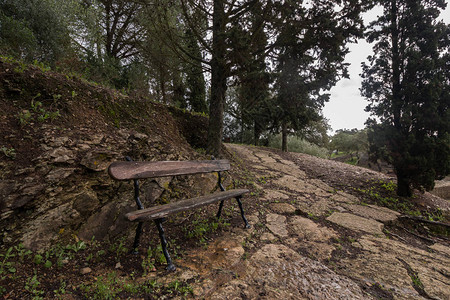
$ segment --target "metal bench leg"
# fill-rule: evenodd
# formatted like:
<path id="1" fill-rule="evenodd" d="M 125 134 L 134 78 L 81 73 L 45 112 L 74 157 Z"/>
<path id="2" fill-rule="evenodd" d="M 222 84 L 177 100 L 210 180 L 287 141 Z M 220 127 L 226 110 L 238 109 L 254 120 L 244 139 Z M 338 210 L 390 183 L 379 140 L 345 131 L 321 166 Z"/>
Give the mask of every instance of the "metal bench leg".
<path id="1" fill-rule="evenodd" d="M 166 270 L 170 271 L 171 272 L 176 270 L 176 268 L 173 264 L 167 249 L 167 243 L 162 225 L 163 219 L 155 219 L 155 223 L 157 227 L 159 234 L 159 235 L 161 242 L 163 253 L 166 259 L 168 266 L 167 264 Z"/>
<path id="2" fill-rule="evenodd" d="M 218 218 L 216 219 L 220 219 L 223 206 L 224 202 L 224 201 L 223 199 L 220 203 L 218 212 L 216 217 Z"/>
<path id="3" fill-rule="evenodd" d="M 240 201 L 241 197 L 242 196 L 238 196 L 237 198 L 236 196 L 236 199 L 238 203 L 240 210 L 242 218 L 245 224 L 245 228 L 251 228 L 251 227 L 246 218 L 244 214 L 243 206 L 241 200 Z"/>
<path id="4" fill-rule="evenodd" d="M 131 253 L 136 254 L 138 254 L 138 249 L 140 242 L 140 237 L 142 233 L 142 230 L 143 222 L 139 222 L 137 228 L 136 227 L 136 232 L 134 242 L 132 248 Z"/>

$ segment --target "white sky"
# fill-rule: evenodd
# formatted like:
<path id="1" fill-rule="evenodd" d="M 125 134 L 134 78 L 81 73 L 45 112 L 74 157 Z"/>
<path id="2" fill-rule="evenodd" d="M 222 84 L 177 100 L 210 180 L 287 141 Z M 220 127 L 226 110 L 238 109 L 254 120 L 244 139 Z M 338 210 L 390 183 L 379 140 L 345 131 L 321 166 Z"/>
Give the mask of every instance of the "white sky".
<path id="1" fill-rule="evenodd" d="M 366 128 L 364 124 L 370 114 L 364 111 L 368 103 L 360 94 L 361 79 L 359 75 L 362 71 L 361 66 L 361 62 L 366 61 L 367 56 L 372 53 L 372 47 L 362 39 L 356 44 L 349 44 L 350 53 L 346 56 L 346 61 L 350 63 L 349 70 L 350 79 L 344 79 L 339 81 L 330 91 L 331 95 L 329 102 L 325 104 L 323 111 L 324 116 L 328 119 L 333 132 L 339 129 L 351 129 L 355 128 L 360 129 Z M 365 14 L 364 19 L 366 24 L 376 18 L 376 16 L 382 13 L 382 8 L 376 7 L 375 9 Z M 440 17 L 447 25 L 450 21 L 450 6 L 447 1 L 447 7 Z"/>

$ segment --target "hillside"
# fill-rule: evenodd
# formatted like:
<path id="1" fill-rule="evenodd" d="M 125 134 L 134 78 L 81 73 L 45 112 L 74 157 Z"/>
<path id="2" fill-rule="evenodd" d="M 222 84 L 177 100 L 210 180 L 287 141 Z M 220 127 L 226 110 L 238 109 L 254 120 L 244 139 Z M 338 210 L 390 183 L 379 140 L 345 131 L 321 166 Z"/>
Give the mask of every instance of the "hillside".
<path id="1" fill-rule="evenodd" d="M 167 160 L 204 159 L 206 119 L 144 99 L 137 99 L 74 77 L 2 60 L 0 64 L 0 168 L 0 296 L 6 299 L 37 298 L 90 299 L 142 298 L 275 299 L 448 299 L 450 288 L 449 202 L 428 193 L 416 193 L 414 200 L 395 198 L 393 178 L 374 171 L 301 154 L 283 153 L 273 149 L 228 144 L 224 146 L 225 154 L 232 163 L 232 170 L 225 175 L 225 187 L 247 187 L 253 192 L 242 199 L 252 228 L 244 231 L 236 204 L 225 204 L 223 220 L 218 223 L 214 216 L 217 207 L 208 207 L 169 218 L 165 225 L 169 240 L 169 247 L 178 268 L 175 273 L 167 273 L 156 230 L 152 224 L 146 225 L 138 256 L 128 253 L 135 227 L 125 222 L 121 216 L 134 208 L 131 183 L 117 183 L 111 180 L 105 171 L 110 162 L 129 156 L 136 160 Z M 215 189 L 216 178 L 213 174 L 142 182 L 141 189 L 145 206 L 209 192 Z"/>
<path id="2" fill-rule="evenodd" d="M 0 129 L 1 166 L 0 189 L 0 212 L 1 244 L 7 244 L 20 240 L 28 247 L 37 250 L 60 238 L 71 237 L 74 231 L 87 238 L 93 236 L 104 239 L 109 227 L 119 225 L 110 224 L 108 213 L 127 208 L 118 200 L 129 197 L 128 192 L 110 180 L 104 171 L 112 160 L 123 160 L 126 154 L 136 160 L 168 160 L 191 159 L 200 157 L 187 141 L 191 140 L 196 148 L 204 147 L 205 119 L 143 99 L 134 99 L 114 91 L 82 80 L 78 78 L 56 73 L 36 67 L 0 61 Z M 99 213 L 105 215 L 102 225 L 92 224 L 89 218 L 97 221 Z"/>

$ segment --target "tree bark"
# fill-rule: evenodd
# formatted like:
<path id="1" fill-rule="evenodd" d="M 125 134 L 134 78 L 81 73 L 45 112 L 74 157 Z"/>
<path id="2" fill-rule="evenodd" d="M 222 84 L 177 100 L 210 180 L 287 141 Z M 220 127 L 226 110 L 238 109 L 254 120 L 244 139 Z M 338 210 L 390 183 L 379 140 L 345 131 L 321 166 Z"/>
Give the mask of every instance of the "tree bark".
<path id="1" fill-rule="evenodd" d="M 282 124 L 282 151 L 284 152 L 288 152 L 287 137 L 288 134 L 287 125 L 286 121 L 283 121 Z"/>
<path id="2" fill-rule="evenodd" d="M 259 146 L 259 138 L 261 134 L 261 126 L 259 126 L 259 125 L 255 120 L 254 123 L 254 133 L 253 131 L 254 137 L 254 144 L 255 146 Z"/>
<path id="3" fill-rule="evenodd" d="M 226 49 L 225 36 L 225 15 L 224 0 L 214 0 L 213 21 L 213 40 L 211 66 L 211 97 L 210 102 L 207 152 L 216 157 L 220 157 L 223 133 L 223 117 L 227 76 L 227 66 L 225 58 Z"/>
<path id="4" fill-rule="evenodd" d="M 403 197 L 410 197 L 413 195 L 411 186 L 410 185 L 410 181 L 408 180 L 408 176 L 401 170 L 396 169 L 397 181 L 397 195 Z"/>

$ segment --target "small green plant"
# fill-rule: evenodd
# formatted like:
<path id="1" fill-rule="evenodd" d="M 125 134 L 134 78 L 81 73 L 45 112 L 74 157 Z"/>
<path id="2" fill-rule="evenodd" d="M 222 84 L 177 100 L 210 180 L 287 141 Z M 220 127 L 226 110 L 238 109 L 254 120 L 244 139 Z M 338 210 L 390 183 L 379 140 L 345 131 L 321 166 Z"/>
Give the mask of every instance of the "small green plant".
<path id="1" fill-rule="evenodd" d="M 185 283 L 180 282 L 177 280 L 176 280 L 169 283 L 168 288 L 168 292 L 171 293 L 183 296 L 193 295 L 193 288 L 189 285 Z"/>
<path id="2" fill-rule="evenodd" d="M 53 120 L 61 116 L 58 110 L 54 111 L 48 111 L 43 108 L 43 103 L 40 101 L 36 101 L 37 98 L 41 97 L 41 95 L 39 92 L 37 95 L 32 98 L 30 106 L 31 106 L 31 110 L 24 110 L 18 114 L 17 118 L 18 117 L 20 125 L 24 126 L 30 123 L 34 120 L 36 121 L 43 122 L 49 119 Z M 59 99 L 62 95 L 53 95 L 54 99 L 55 100 Z"/>
<path id="3" fill-rule="evenodd" d="M 67 293 L 66 289 L 67 285 L 65 281 L 61 280 L 60 283 L 60 285 L 58 289 L 53 291 L 54 293 L 56 298 L 60 299 L 64 298 L 62 297 L 67 294 Z"/>
<path id="4" fill-rule="evenodd" d="M 23 110 L 23 111 L 19 113 L 17 117 L 18 117 L 20 125 L 23 126 L 24 126 L 30 123 L 32 118 L 32 115 L 30 111 L 28 110 Z"/>
<path id="5" fill-rule="evenodd" d="M 195 220 L 191 223 L 195 226 L 192 228 L 184 228 L 185 233 L 187 238 L 197 238 L 201 244 L 205 244 L 206 240 L 205 235 L 208 233 L 217 231 L 219 227 L 220 223 L 216 221 L 202 220 Z"/>
<path id="6" fill-rule="evenodd" d="M 29 257 L 32 253 L 32 251 L 24 248 L 24 245 L 21 243 L 20 243 L 16 246 L 14 246 L 14 250 L 15 250 L 20 261 L 23 262 L 25 258 Z"/>
<path id="7" fill-rule="evenodd" d="M 48 66 L 47 66 L 42 62 L 35 60 L 33 61 L 33 65 L 39 68 L 42 72 L 46 72 L 51 70 L 52 69 Z"/>
<path id="8" fill-rule="evenodd" d="M 84 292 L 84 296 L 88 299 L 117 299 L 118 295 L 123 289 L 123 283 L 119 281 L 115 272 L 107 274 L 107 277 L 100 276 L 95 282 L 90 285 L 85 285 L 81 283 L 80 288 Z"/>
<path id="9" fill-rule="evenodd" d="M 66 248 L 68 250 L 70 250 L 76 253 L 82 250 L 86 249 L 86 243 L 83 241 L 82 241 L 75 242 L 77 243 L 67 245 Z"/>
<path id="10" fill-rule="evenodd" d="M 0 149 L 0 153 L 1 152 L 7 157 L 13 159 L 15 159 L 16 155 L 15 149 L 11 147 L 12 148 L 8 148 L 4 146 L 3 145 Z"/>
<path id="11" fill-rule="evenodd" d="M 37 277 L 36 270 L 34 274 L 32 277 L 28 278 L 25 284 L 25 290 L 26 290 L 33 295 L 33 299 L 43 299 L 42 295 L 44 295 L 44 291 L 38 289 L 39 285 L 40 287 L 40 282 L 39 282 Z"/>
<path id="12" fill-rule="evenodd" d="M 421 290 L 425 289 L 424 288 L 423 284 L 420 279 L 417 273 L 418 272 L 413 272 L 410 276 L 413 284 L 415 287 Z"/>
<path id="13" fill-rule="evenodd" d="M 13 252 L 13 247 L 10 247 L 4 254 L 0 254 L 0 279 L 4 279 L 6 274 L 11 273 L 15 273 L 16 271 L 15 263 L 12 261 L 10 261 L 10 259 L 15 257 L 16 256 Z"/>
<path id="14" fill-rule="evenodd" d="M 16 61 L 14 62 L 18 63 L 18 67 L 17 65 L 14 69 L 14 72 L 19 73 L 24 73 L 24 72 L 27 68 L 27 64 L 26 64 L 22 61 Z"/>
<path id="15" fill-rule="evenodd" d="M 154 264 L 153 252 L 150 246 L 147 250 L 147 255 L 142 261 L 141 265 L 144 271 L 144 276 L 148 274 L 148 272 L 154 271 L 156 270 Z"/>
<path id="16" fill-rule="evenodd" d="M 119 260 L 119 257 L 123 254 L 127 253 L 128 252 L 128 248 L 125 247 L 125 240 L 123 237 L 121 240 L 120 238 L 118 245 L 114 248 L 116 255 L 116 260 Z"/>

